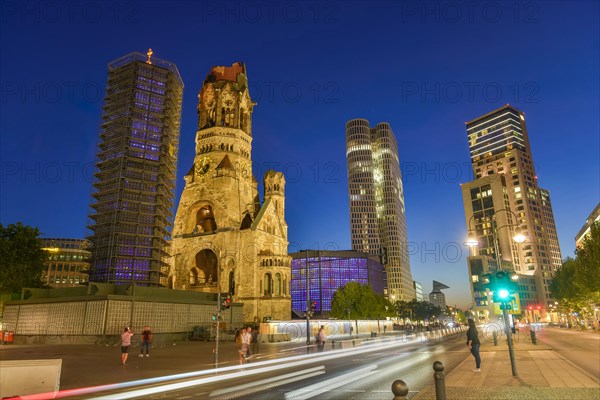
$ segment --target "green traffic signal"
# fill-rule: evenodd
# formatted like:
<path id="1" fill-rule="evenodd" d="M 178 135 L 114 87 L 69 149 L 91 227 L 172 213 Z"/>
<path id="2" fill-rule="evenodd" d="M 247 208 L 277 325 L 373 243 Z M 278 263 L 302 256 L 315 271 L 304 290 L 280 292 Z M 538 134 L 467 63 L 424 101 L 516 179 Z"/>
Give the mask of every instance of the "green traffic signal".
<path id="1" fill-rule="evenodd" d="M 495 275 L 495 279 L 493 291 L 494 292 L 493 301 L 503 303 L 511 301 L 511 289 L 512 283 L 507 273 L 503 271 L 497 271 Z"/>

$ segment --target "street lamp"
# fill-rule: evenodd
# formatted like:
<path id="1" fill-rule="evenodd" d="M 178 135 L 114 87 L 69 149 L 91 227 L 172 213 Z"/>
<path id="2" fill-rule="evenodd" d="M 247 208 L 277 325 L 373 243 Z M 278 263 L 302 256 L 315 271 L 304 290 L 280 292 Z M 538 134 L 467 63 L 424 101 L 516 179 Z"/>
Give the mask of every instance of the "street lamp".
<path id="1" fill-rule="evenodd" d="M 307 353 L 309 352 L 310 340 L 310 319 L 312 310 L 311 310 L 310 291 L 309 266 L 308 260 L 309 256 L 309 249 L 299 250 L 301 252 L 305 252 L 305 266 L 306 288 L 306 337 Z"/>
<path id="2" fill-rule="evenodd" d="M 509 223 L 498 228 L 495 215 L 503 211 L 509 213 L 515 217 L 515 220 L 518 220 L 517 215 L 512 211 L 508 209 L 500 209 L 490 213 L 485 211 L 481 212 L 483 218 L 491 218 L 492 226 L 492 238 L 495 254 L 495 258 L 498 262 L 500 267 L 501 259 L 501 255 L 498 240 L 498 231 L 504 228 L 508 228 L 518 226 L 514 223 Z M 465 244 L 472 248 L 476 247 L 480 244 L 476 236 L 475 237 L 476 230 L 471 228 L 471 223 L 477 214 L 473 213 L 468 222 L 469 236 Z M 523 243 L 527 238 L 518 231 L 512 238 L 517 243 Z"/>

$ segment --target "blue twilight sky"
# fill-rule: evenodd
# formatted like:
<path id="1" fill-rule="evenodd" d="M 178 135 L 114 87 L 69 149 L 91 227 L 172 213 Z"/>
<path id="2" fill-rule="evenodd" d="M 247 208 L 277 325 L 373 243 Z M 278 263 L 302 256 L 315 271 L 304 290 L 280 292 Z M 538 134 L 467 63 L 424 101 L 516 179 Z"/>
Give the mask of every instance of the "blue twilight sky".
<path id="1" fill-rule="evenodd" d="M 345 121 L 355 118 L 390 122 L 398 141 L 403 176 L 413 278 L 422 283 L 425 293 L 431 292 L 433 279 L 447 284 L 447 303 L 466 307 L 470 301 L 464 241 L 467 236 L 459 184 L 472 179 L 464 122 L 509 103 L 525 112 L 540 187 L 550 190 L 563 258 L 573 254 L 575 235 L 599 200 L 599 84 L 599 2 L 501 1 L 472 2 L 398 1 L 383 2 L 309 1 L 228 2 L 76 1 L 65 2 L 2 1 L 0 19 L 1 140 L 0 145 L 0 220 L 4 225 L 19 221 L 39 227 L 45 237 L 85 237 L 93 172 L 107 63 L 133 51 L 145 52 L 151 46 L 155 56 L 176 63 L 185 83 L 176 202 L 183 187 L 183 175 L 190 167 L 194 154 L 197 94 L 211 66 L 243 61 L 247 67 L 252 97 L 257 101 L 253 121 L 253 161 L 258 181 L 267 168 L 282 170 L 286 175 L 286 218 L 289 225 L 290 252 L 303 248 L 350 249 L 349 211 L 345 157 Z"/>

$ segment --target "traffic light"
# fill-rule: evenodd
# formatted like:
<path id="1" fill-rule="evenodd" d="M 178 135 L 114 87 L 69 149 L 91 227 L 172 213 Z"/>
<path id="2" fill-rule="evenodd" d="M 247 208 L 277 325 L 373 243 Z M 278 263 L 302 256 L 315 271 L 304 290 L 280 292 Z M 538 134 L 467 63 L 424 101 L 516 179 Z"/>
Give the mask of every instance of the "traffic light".
<path id="1" fill-rule="evenodd" d="M 495 274 L 495 278 L 493 294 L 493 302 L 506 303 L 511 301 L 511 294 L 512 284 L 510 278 L 506 272 L 502 271 L 497 271 Z"/>
<path id="2" fill-rule="evenodd" d="M 317 302 L 315 301 L 309 301 L 308 304 L 307 311 L 307 315 L 310 317 L 312 317 L 317 306 Z"/>
<path id="3" fill-rule="evenodd" d="M 231 305 L 231 299 L 230 295 L 227 295 L 225 299 L 223 301 L 221 307 L 221 309 L 226 310 L 224 309 L 229 309 Z"/>

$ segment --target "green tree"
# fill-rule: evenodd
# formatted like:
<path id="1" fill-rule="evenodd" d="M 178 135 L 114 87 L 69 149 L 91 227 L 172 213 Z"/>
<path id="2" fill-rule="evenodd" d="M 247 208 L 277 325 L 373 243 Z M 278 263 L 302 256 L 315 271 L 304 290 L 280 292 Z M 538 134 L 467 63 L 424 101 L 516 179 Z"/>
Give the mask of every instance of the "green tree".
<path id="1" fill-rule="evenodd" d="M 588 294 L 593 296 L 600 292 L 600 264 L 600 222 L 595 222 L 590 228 L 590 232 L 582 242 L 582 247 L 576 250 L 576 258 L 578 262 L 578 267 L 575 276 L 578 286 Z"/>
<path id="2" fill-rule="evenodd" d="M 582 290 L 576 278 L 577 273 L 580 264 L 578 259 L 567 258 L 556 272 L 549 286 L 553 297 L 563 302 L 575 302 L 582 294 Z"/>
<path id="3" fill-rule="evenodd" d="M 395 310 L 398 317 L 404 319 L 411 318 L 412 314 L 412 308 L 410 307 L 410 303 L 402 300 L 399 300 L 394 303 Z"/>
<path id="4" fill-rule="evenodd" d="M 408 302 L 404 301 L 398 301 L 394 304 L 396 313 L 399 318 L 410 319 L 413 321 L 419 321 L 428 320 L 439 317 L 443 314 L 443 311 L 429 302 L 425 301 L 418 301 L 414 299 Z"/>
<path id="5" fill-rule="evenodd" d="M 44 263 L 47 259 L 48 255 L 46 251 L 42 250 L 42 242 L 39 237 L 40 233 L 38 229 L 34 227 L 26 226 L 19 222 L 19 223 L 6 226 L 0 224 L 0 293 L 20 293 L 22 288 L 26 287 L 39 288 L 45 286 L 41 279 L 42 273 L 44 269 Z"/>
<path id="6" fill-rule="evenodd" d="M 369 285 L 362 285 L 356 282 L 350 282 L 337 290 L 334 294 L 331 307 L 331 316 L 335 318 L 344 319 L 385 319 L 386 317 L 396 315 L 392 304 L 382 296 L 375 293 Z"/>
<path id="7" fill-rule="evenodd" d="M 408 303 L 413 311 L 413 318 L 418 321 L 431 320 L 438 317 L 442 314 L 442 310 L 435 306 L 431 303 L 427 301 L 418 301 L 415 299 Z"/>

